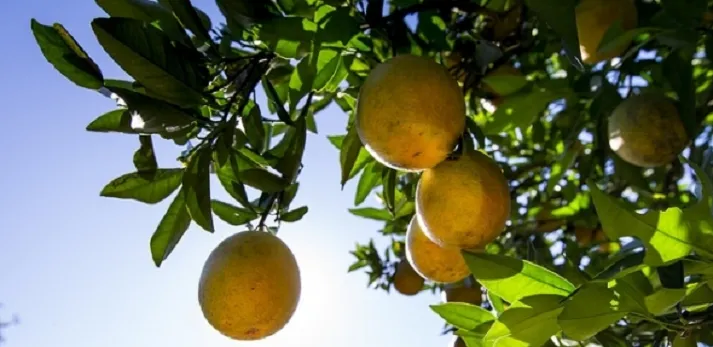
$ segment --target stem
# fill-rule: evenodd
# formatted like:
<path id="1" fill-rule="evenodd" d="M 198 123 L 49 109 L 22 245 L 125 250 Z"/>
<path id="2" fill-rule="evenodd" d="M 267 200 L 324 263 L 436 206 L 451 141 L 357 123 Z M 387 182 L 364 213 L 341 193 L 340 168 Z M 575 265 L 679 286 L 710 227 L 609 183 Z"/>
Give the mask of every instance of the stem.
<path id="1" fill-rule="evenodd" d="M 275 202 L 278 194 L 271 194 L 268 200 L 267 208 L 265 209 L 261 215 L 260 222 L 259 220 L 258 228 L 261 229 L 265 226 L 265 224 L 267 217 L 270 213 Z"/>

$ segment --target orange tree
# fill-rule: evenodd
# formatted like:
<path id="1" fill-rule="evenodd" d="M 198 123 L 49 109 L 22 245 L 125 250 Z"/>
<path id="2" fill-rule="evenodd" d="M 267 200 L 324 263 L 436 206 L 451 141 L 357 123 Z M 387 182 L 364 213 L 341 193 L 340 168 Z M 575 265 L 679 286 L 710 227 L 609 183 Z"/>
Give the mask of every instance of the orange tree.
<path id="1" fill-rule="evenodd" d="M 400 171 L 375 158 L 353 124 L 362 85 L 374 68 L 398 55 L 422 56 L 447 68 L 463 90 L 466 124 L 452 155 L 475 148 L 495 160 L 507 180 L 511 201 L 509 218 L 501 234 L 483 249 L 461 251 L 472 276 L 454 285 L 423 281 L 402 290 L 407 296 L 423 290 L 440 291 L 452 286 L 471 286 L 483 291 L 475 300 L 454 300 L 431 307 L 467 346 L 573 345 L 579 343 L 609 346 L 648 346 L 713 344 L 713 204 L 710 180 L 711 94 L 713 39 L 708 1 L 646 0 L 625 1 L 559 0 L 216 0 L 224 18 L 211 18 L 187 0 L 95 0 L 107 15 L 90 22 L 97 41 L 133 81 L 108 79 L 61 24 L 42 24 L 33 19 L 30 25 L 42 53 L 57 70 L 76 85 L 119 98 L 119 106 L 89 123 L 87 131 L 136 135 L 135 171 L 114 179 L 101 192 L 102 196 L 156 204 L 177 192 L 151 237 L 151 254 L 157 267 L 167 258 L 191 223 L 213 232 L 215 216 L 232 225 L 277 232 L 280 222 L 297 222 L 309 209 L 290 205 L 299 190 L 299 177 L 307 132 L 316 132 L 315 115 L 334 102 L 350 116 L 343 135 L 329 138 L 339 154 L 342 175 L 335 182 L 357 181 L 352 215 L 384 223 L 376 233 L 392 242 L 388 249 L 378 249 L 373 242 L 355 247 L 350 271 L 366 271 L 369 287 L 391 291 L 398 266 L 404 262 L 405 232 L 416 211 L 415 195 L 422 170 Z M 156 139 L 186 146 L 174 168 L 158 167 L 152 144 Z M 210 196 L 214 189 L 224 189 L 235 201 L 217 201 Z M 258 87 L 267 95 L 267 106 L 260 108 L 253 95 Z M 376 194 L 382 206 L 362 205 L 371 194 Z M 220 188 L 208 184 L 212 173 L 219 179 Z M 465 205 L 457 213 L 469 213 Z"/>

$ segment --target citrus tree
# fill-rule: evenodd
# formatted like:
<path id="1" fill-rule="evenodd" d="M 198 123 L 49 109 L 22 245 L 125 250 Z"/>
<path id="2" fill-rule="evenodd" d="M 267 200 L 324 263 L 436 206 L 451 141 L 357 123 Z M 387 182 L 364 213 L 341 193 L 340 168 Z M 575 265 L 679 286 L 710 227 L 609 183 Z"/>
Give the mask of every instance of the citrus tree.
<path id="1" fill-rule="evenodd" d="M 713 343 L 713 192 L 710 179 L 713 30 L 708 0 L 216 0 L 223 18 L 211 18 L 186 0 L 95 0 L 107 15 L 90 21 L 99 44 L 133 80 L 108 79 L 61 24 L 43 24 L 33 19 L 30 25 L 42 53 L 57 70 L 75 84 L 118 99 L 118 107 L 88 123 L 87 131 L 136 135 L 135 171 L 120 176 L 103 187 L 102 196 L 155 204 L 175 195 L 151 236 L 150 252 L 157 267 L 168 257 L 192 222 L 212 233 L 216 217 L 245 231 L 230 237 L 207 259 L 201 283 L 201 304 L 206 319 L 223 334 L 242 340 L 268 337 L 287 323 L 299 298 L 299 275 L 288 247 L 276 236 L 281 223 L 297 223 L 309 208 L 290 204 L 297 195 L 307 132 L 318 133 L 315 115 L 334 103 L 349 116 L 343 135 L 328 138 L 339 153 L 340 175 L 334 182 L 357 185 L 350 214 L 384 223 L 374 235 L 391 241 L 385 250 L 371 242 L 355 246 L 351 271 L 364 272 L 371 288 L 413 295 L 422 291 L 443 292 L 444 303 L 431 306 L 460 346 L 592 345 L 611 346 L 692 346 Z M 158 167 L 152 141 L 173 141 L 181 150 L 176 167 Z M 243 261 L 265 271 L 281 271 L 275 280 L 234 271 Z M 272 305 L 259 311 L 269 323 L 256 323 L 255 302 Z M 217 201 L 210 192 L 223 188 L 234 201 Z M 267 96 L 264 106 L 255 101 L 256 89 Z M 367 206 L 365 200 L 374 195 L 381 205 Z M 210 186 L 210 175 L 216 175 L 221 186 Z M 263 255 L 276 250 L 275 259 Z"/>

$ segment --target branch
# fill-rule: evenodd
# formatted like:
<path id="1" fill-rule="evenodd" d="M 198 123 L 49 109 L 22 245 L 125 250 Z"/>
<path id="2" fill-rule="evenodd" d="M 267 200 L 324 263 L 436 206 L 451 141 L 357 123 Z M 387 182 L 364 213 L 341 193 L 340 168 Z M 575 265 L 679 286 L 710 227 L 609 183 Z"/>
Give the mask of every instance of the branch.
<path id="1" fill-rule="evenodd" d="M 382 22 L 392 21 L 397 19 L 401 19 L 411 14 L 432 10 L 440 9 L 443 10 L 450 10 L 454 8 L 458 8 L 463 11 L 468 12 L 477 12 L 494 16 L 498 13 L 485 7 L 472 2 L 472 0 L 426 0 L 426 1 L 396 10 L 387 16 L 383 18 Z"/>

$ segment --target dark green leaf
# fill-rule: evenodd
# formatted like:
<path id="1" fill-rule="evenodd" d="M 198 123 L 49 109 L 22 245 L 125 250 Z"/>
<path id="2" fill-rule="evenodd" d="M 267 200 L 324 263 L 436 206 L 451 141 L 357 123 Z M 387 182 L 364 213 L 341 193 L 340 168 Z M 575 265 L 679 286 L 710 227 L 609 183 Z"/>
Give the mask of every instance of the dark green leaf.
<path id="1" fill-rule="evenodd" d="M 185 129 L 190 127 L 194 120 L 187 110 L 182 109 L 170 104 L 131 90 L 111 86 L 107 88 L 115 93 L 127 104 L 130 120 L 130 128 L 137 133 L 157 133 L 171 138 L 175 135 L 180 135 Z M 127 115 L 121 115 L 119 130 L 124 131 L 126 119 Z M 114 115 L 112 121 L 118 116 Z"/>
<path id="2" fill-rule="evenodd" d="M 161 4 L 150 0 L 95 0 L 96 3 L 108 14 L 112 17 L 120 17 L 136 19 L 149 23 L 157 23 L 160 28 L 173 40 L 186 44 L 190 43 L 189 39 L 185 32 L 171 12 Z"/>
<path id="3" fill-rule="evenodd" d="M 430 308 L 450 324 L 458 328 L 469 330 L 473 330 L 480 325 L 494 320 L 495 318 L 492 313 L 486 310 L 481 307 L 465 303 L 453 302 L 435 305 L 430 305 Z"/>
<path id="4" fill-rule="evenodd" d="M 574 66 L 578 67 L 579 71 L 583 69 L 581 61 L 575 16 L 575 12 L 576 0 L 525 0 L 526 6 L 531 9 L 560 36 L 567 54 Z"/>
<path id="5" fill-rule="evenodd" d="M 678 110 L 685 129 L 690 138 L 693 134 L 697 134 L 699 126 L 696 116 L 696 87 L 693 76 L 693 66 L 691 62 L 694 52 L 693 48 L 692 49 L 677 50 L 668 55 L 662 64 L 664 74 L 671 85 L 678 95 Z"/>
<path id="6" fill-rule="evenodd" d="M 247 185 L 266 193 L 276 193 L 282 191 L 290 185 L 290 182 L 288 182 L 282 178 L 266 170 L 258 168 L 252 168 L 250 169 L 242 170 L 239 175 L 240 181 Z"/>
<path id="7" fill-rule="evenodd" d="M 354 167 L 363 145 L 359 137 L 355 126 L 351 125 L 348 130 L 347 134 L 341 145 L 340 154 L 341 178 L 340 182 L 342 189 L 350 178 L 350 174 Z"/>
<path id="8" fill-rule="evenodd" d="M 246 107 L 244 115 L 242 118 L 244 130 L 251 147 L 261 154 L 264 149 L 265 136 L 266 136 L 259 105 L 251 103 Z"/>
<path id="9" fill-rule="evenodd" d="M 99 42 L 107 53 L 130 75 L 147 88 L 150 94 L 173 104 L 186 107 L 194 106 L 203 103 L 201 92 L 208 84 L 208 76 L 207 71 L 197 52 L 180 45 L 172 45 L 170 41 L 161 31 L 142 21 L 126 18 L 97 18 L 92 21 L 92 27 Z"/>
<path id="10" fill-rule="evenodd" d="M 263 86 L 268 98 L 268 100 L 273 106 L 276 110 L 279 119 L 283 122 L 288 125 L 292 125 L 294 124 L 289 114 L 284 107 L 284 101 L 281 99 L 272 83 L 267 77 L 263 77 L 262 82 Z"/>
<path id="11" fill-rule="evenodd" d="M 356 216 L 362 217 L 364 218 L 377 220 L 384 221 L 388 221 L 392 219 L 392 216 L 387 210 L 370 207 L 363 208 L 357 208 L 349 209 L 349 212 Z"/>
<path id="12" fill-rule="evenodd" d="M 306 121 L 305 117 L 301 117 L 296 123 L 294 128 L 291 128 L 285 136 L 285 141 L 289 140 L 289 146 L 278 162 L 275 168 L 282 174 L 285 181 L 290 183 L 294 182 L 297 177 L 302 165 L 302 160 L 306 145 L 307 132 Z"/>
<path id="13" fill-rule="evenodd" d="M 160 267 L 162 263 L 172 252 L 190 225 L 191 219 L 186 208 L 183 194 L 180 191 L 175 197 L 152 236 L 150 242 L 150 247 L 153 260 L 157 267 Z"/>
<path id="14" fill-rule="evenodd" d="M 395 207 L 396 203 L 395 199 L 396 183 L 396 170 L 383 166 L 382 167 L 382 173 L 383 195 L 383 200 L 389 211 L 393 215 L 395 215 Z"/>
<path id="15" fill-rule="evenodd" d="M 231 225 L 238 226 L 243 225 L 260 217 L 255 212 L 213 199 L 211 202 L 212 211 L 222 220 Z"/>
<path id="16" fill-rule="evenodd" d="M 256 23 L 260 23 L 265 20 L 274 17 L 276 10 L 274 4 L 270 1 L 236 0 L 215 0 L 221 12 L 227 19 L 229 23 L 237 25 L 237 27 L 247 29 Z"/>
<path id="17" fill-rule="evenodd" d="M 39 46 L 42 53 L 48 62 L 54 66 L 61 74 L 77 85 L 89 89 L 100 89 L 103 85 L 103 75 L 99 68 L 94 62 L 67 31 L 64 27 L 59 24 L 52 26 L 44 25 L 33 19 L 31 21 L 31 28 L 36 41 Z"/>
<path id="18" fill-rule="evenodd" d="M 280 215 L 280 220 L 284 222 L 295 222 L 301 220 L 303 217 L 308 211 L 308 206 L 302 206 L 295 209 Z"/>
<path id="19" fill-rule="evenodd" d="M 515 302 L 497 318 L 483 339 L 486 345 L 510 346 L 514 347 L 521 346 L 541 346 L 554 335 L 560 332 L 557 320 L 558 315 L 562 312 L 563 308 L 559 303 L 564 297 L 556 295 L 536 295 L 523 298 Z"/>
<path id="20" fill-rule="evenodd" d="M 98 132 L 117 132 L 129 134 L 137 134 L 140 132 L 132 128 L 131 123 L 132 118 L 130 112 L 124 109 L 118 109 L 106 113 L 100 116 L 90 123 L 86 128 L 87 131 Z"/>
<path id="21" fill-rule="evenodd" d="M 210 25 L 210 19 L 203 13 L 192 5 L 191 0 L 167 0 L 172 10 L 181 23 L 203 42 L 214 43 L 209 33 Z"/>
<path id="22" fill-rule="evenodd" d="M 158 168 L 157 160 L 155 154 L 152 139 L 150 135 L 140 135 L 139 137 L 140 145 L 139 149 L 134 153 L 133 160 L 134 165 L 138 172 L 151 172 L 157 170 Z"/>
<path id="23" fill-rule="evenodd" d="M 208 148 L 203 148 L 198 150 L 190 157 L 182 179 L 183 187 L 183 191 L 188 212 L 193 220 L 206 231 L 213 232 L 214 227 L 211 209 L 210 182 L 210 165 L 212 157 L 212 151 Z"/>
<path id="24" fill-rule="evenodd" d="M 509 256 L 491 254 L 480 252 L 463 251 L 464 258 L 474 277 L 485 288 L 509 302 L 514 302 L 524 297 L 541 294 L 549 294 L 565 296 L 575 290 L 574 285 L 559 275 L 547 269 L 529 261 L 517 259 Z"/>
<path id="25" fill-rule="evenodd" d="M 248 198 L 244 185 L 236 177 L 241 170 L 249 168 L 251 166 L 240 164 L 244 161 L 236 154 L 229 156 L 228 164 L 223 166 L 218 165 L 218 169 L 216 172 L 220 183 L 226 191 L 226 192 L 243 206 L 252 210 L 254 209 Z"/>
<path id="26" fill-rule="evenodd" d="M 660 282 L 663 288 L 672 289 L 680 289 L 684 288 L 684 266 L 683 261 L 678 261 L 668 265 L 659 267 L 656 269 L 659 277 Z"/>
<path id="27" fill-rule="evenodd" d="M 662 0 L 661 4 L 667 14 L 683 25 L 692 26 L 698 25 L 701 23 L 703 14 L 705 13 L 708 7 L 708 1 L 704 0 L 690 0 L 686 1 L 674 0 Z"/>
<path id="28" fill-rule="evenodd" d="M 295 182 L 285 189 L 279 202 L 280 203 L 279 207 L 281 208 L 279 209 L 288 209 L 290 205 L 296 196 L 297 193 L 299 188 L 299 182 Z"/>
<path id="29" fill-rule="evenodd" d="M 155 171 L 146 173 L 135 172 L 123 175 L 113 180 L 102 189 L 100 195 L 104 197 L 110 197 L 124 199 L 131 199 L 150 204 L 155 204 L 165 199 L 179 187 L 181 183 L 183 174 L 183 169 L 159 169 Z"/>

